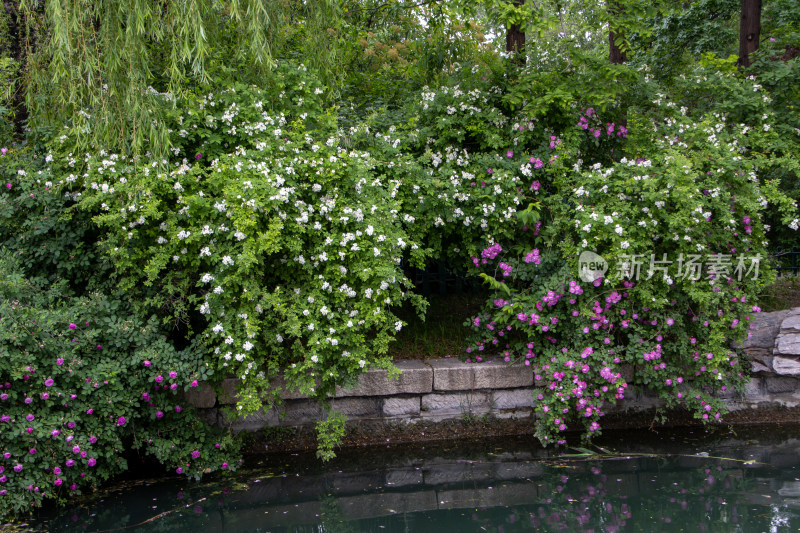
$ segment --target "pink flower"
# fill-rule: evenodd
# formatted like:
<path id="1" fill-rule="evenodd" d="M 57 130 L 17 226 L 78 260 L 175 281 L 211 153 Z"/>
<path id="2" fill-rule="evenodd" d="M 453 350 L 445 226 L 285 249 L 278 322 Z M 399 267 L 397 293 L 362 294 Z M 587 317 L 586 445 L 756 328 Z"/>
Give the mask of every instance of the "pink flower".
<path id="1" fill-rule="evenodd" d="M 94 467 L 96 464 L 96 459 L 94 458 L 90 458 L 87 463 L 89 467 Z"/>
<path id="2" fill-rule="evenodd" d="M 202 157 L 202 154 L 201 153 L 197 153 L 195 157 L 195 158 L 198 162 Z"/>
<path id="3" fill-rule="evenodd" d="M 173 379 L 177 377 L 177 372 L 173 371 L 170 371 L 169 373 L 169 377 Z"/>
<path id="4" fill-rule="evenodd" d="M 507 157 L 509 158 L 513 157 L 514 154 L 512 150 L 508 150 L 506 154 Z"/>
<path id="5" fill-rule="evenodd" d="M 196 387 L 198 386 L 198 382 L 197 380 L 193 380 L 191 383 L 191 387 Z"/>
<path id="6" fill-rule="evenodd" d="M 179 466 L 176 470 L 176 473 L 180 475 L 181 474 L 183 473 L 183 469 L 180 467 Z"/>
<path id="7" fill-rule="evenodd" d="M 191 453 L 192 458 L 196 459 L 200 457 L 201 454 L 200 453 L 198 450 L 196 450 Z"/>
<path id="8" fill-rule="evenodd" d="M 151 362 L 149 360 L 145 360 L 144 362 L 144 366 L 146 367 L 150 367 L 151 366 Z"/>
<path id="9" fill-rule="evenodd" d="M 157 375 L 154 382 L 159 383 L 163 382 L 163 378 L 164 379 L 161 375 Z"/>
<path id="10" fill-rule="evenodd" d="M 68 328 L 72 330 L 76 329 L 77 327 L 75 323 L 69 323 Z"/>
<path id="11" fill-rule="evenodd" d="M 49 378 L 44 382 L 44 383 L 46 387 L 50 387 L 54 385 L 54 383 L 53 379 Z"/>
<path id="12" fill-rule="evenodd" d="M 117 425 L 119 426 L 123 426 L 126 422 L 126 418 L 123 416 L 122 416 L 117 419 Z"/>

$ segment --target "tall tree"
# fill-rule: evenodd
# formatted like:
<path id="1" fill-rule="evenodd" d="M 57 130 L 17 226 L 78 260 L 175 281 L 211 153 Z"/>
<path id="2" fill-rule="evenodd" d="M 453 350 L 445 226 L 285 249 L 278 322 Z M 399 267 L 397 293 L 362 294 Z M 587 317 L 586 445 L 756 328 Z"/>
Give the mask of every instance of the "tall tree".
<path id="1" fill-rule="evenodd" d="M 610 15 L 608 39 L 609 41 L 609 62 L 612 64 L 622 64 L 627 62 L 627 54 L 624 48 L 619 45 L 624 41 L 624 35 L 619 26 L 615 24 L 616 20 L 621 10 L 619 3 L 614 2 L 609 9 Z"/>
<path id="2" fill-rule="evenodd" d="M 750 67 L 751 61 L 750 55 L 758 49 L 761 29 L 761 10 L 762 4 L 761 0 L 742 0 L 741 9 L 739 40 L 739 56 L 738 65 L 742 68 Z"/>
<path id="3" fill-rule="evenodd" d="M 508 22 L 506 36 L 506 51 L 518 54 L 519 59 L 523 64 L 525 61 L 524 51 L 525 49 L 525 33 L 518 21 Z M 516 7 L 520 7 L 525 4 L 525 0 L 513 0 L 512 4 Z"/>

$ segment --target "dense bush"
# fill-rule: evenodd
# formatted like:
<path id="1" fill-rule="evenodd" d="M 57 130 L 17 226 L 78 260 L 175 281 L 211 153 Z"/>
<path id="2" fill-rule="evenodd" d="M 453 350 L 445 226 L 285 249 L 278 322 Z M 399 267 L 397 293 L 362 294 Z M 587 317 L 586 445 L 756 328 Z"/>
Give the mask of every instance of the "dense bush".
<path id="1" fill-rule="evenodd" d="M 70 217 L 73 198 L 53 189 L 47 170 L 33 172 L 42 164 L 12 150 L 0 162 L 3 181 L 0 204 L 0 342 L 0 515 L 24 511 L 44 498 L 63 498 L 95 485 L 126 469 L 127 450 L 138 448 L 178 472 L 198 479 L 202 473 L 238 467 L 238 448 L 232 440 L 202 423 L 193 409 L 183 404 L 181 393 L 211 376 L 202 351 L 195 343 L 179 351 L 167 337 L 158 320 L 140 315 L 126 294 L 115 291 L 91 241 L 92 223 L 83 216 Z M 30 173 L 17 173 L 23 165 Z"/>
<path id="2" fill-rule="evenodd" d="M 495 291 L 483 313 L 468 322 L 476 335 L 464 358 L 480 362 L 488 352 L 531 365 L 542 388 L 536 403 L 541 441 L 563 443 L 567 424 L 581 422 L 587 438 L 599 432 L 601 414 L 633 385 L 655 389 L 669 406 L 686 405 L 702 420 L 717 420 L 725 409 L 718 396 L 742 385 L 746 368 L 729 342 L 746 334 L 760 288 L 773 278 L 767 255 L 765 211 L 778 223 L 796 229 L 795 208 L 774 179 L 799 168 L 783 132 L 774 132 L 775 113 L 759 85 L 738 75 L 728 62 L 709 57 L 698 73 L 663 87 L 644 70 L 616 69 L 638 85 L 626 108 L 594 106 L 614 103 L 614 90 L 585 90 L 592 85 L 546 87 L 547 72 L 537 72 L 529 89 L 507 76 L 513 69 L 499 60 L 452 67 L 448 83 L 427 88 L 399 109 L 373 115 L 345 130 L 321 100 L 325 89 L 303 65 L 282 62 L 263 85 L 210 86 L 185 95 L 150 94 L 163 103 L 172 141 L 169 158 L 111 153 L 101 148 L 77 155 L 70 135 L 46 137 L 46 148 L 5 150 L 0 158 L 4 187 L 0 193 L 0 318 L 0 370 L 3 460 L 2 513 L 99 481 L 125 468 L 118 452 L 133 446 L 147 451 L 178 472 L 194 476 L 235 465 L 236 445 L 201 424 L 179 403 L 179 391 L 231 375 L 240 378 L 238 414 L 247 414 L 279 403 L 278 383 L 326 402 L 337 385 L 350 384 L 367 368 L 391 368 L 386 349 L 403 324 L 393 310 L 408 299 L 421 310 L 426 303 L 412 293 L 402 267 L 444 257 L 452 268 L 481 275 Z M 320 456 L 328 458 L 343 432 L 343 417 L 332 411 L 320 425 Z M 584 250 L 598 253 L 608 262 L 609 271 L 580 280 L 579 257 Z M 624 380 L 623 364 L 636 367 L 632 383 Z"/>
<path id="3" fill-rule="evenodd" d="M 610 123 L 594 127 L 596 112 L 584 109 L 577 122 L 579 129 L 598 140 L 612 136 L 629 139 L 602 163 L 580 136 L 564 135 L 537 187 L 546 194 L 524 200 L 541 202 L 523 217 L 539 229 L 512 241 L 493 240 L 472 260 L 496 291 L 483 314 L 470 321 L 477 336 L 466 357 L 480 361 L 485 353 L 501 350 L 506 360 L 521 359 L 532 366 L 543 387 L 537 396 L 538 434 L 541 441 L 564 443 L 563 433 L 571 422 L 583 424 L 586 439 L 600 431 L 599 420 L 607 406 L 622 398 L 629 383 L 622 377 L 622 364 L 635 366 L 634 384 L 656 391 L 670 407 L 685 406 L 702 420 L 719 419 L 724 409 L 719 394 L 742 386 L 748 371 L 730 345 L 744 336 L 752 314 L 759 311 L 755 301 L 763 286 L 774 280 L 762 218 L 768 206 L 775 217 L 796 230 L 795 204 L 778 190 L 777 182 L 759 178 L 759 174 L 782 160 L 760 150 L 772 142 L 767 113 L 755 124 L 729 123 L 723 114 L 694 115 L 661 93 L 648 107 L 629 109 L 630 130 Z M 598 253 L 607 263 L 609 269 L 581 279 L 579 259 L 584 251 Z M 696 86 L 704 80 L 699 77 L 688 82 Z"/>

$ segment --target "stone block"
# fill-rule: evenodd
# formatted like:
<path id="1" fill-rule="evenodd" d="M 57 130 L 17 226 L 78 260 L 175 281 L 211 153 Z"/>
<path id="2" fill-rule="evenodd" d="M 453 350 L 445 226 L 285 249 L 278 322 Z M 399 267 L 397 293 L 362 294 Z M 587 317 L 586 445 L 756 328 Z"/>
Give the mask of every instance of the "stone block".
<path id="1" fill-rule="evenodd" d="M 763 382 L 761 378 L 756 377 L 752 377 L 745 386 L 745 399 L 760 399 L 763 395 Z"/>
<path id="2" fill-rule="evenodd" d="M 446 359 L 433 359 L 425 361 L 432 367 L 433 375 L 433 391 L 468 390 L 474 389 L 476 364 L 466 363 L 462 362 L 457 359 Z"/>
<path id="3" fill-rule="evenodd" d="M 751 371 L 755 373 L 762 372 L 771 372 L 771 369 L 765 364 L 756 360 L 751 360 Z M 772 357 L 770 356 L 769 358 L 771 362 Z"/>
<path id="4" fill-rule="evenodd" d="M 798 387 L 798 380 L 790 377 L 765 377 L 766 390 L 770 393 L 787 393 L 794 392 Z"/>
<path id="5" fill-rule="evenodd" d="M 390 379 L 388 370 L 381 369 L 373 369 L 359 376 L 358 383 L 355 387 L 348 389 L 336 387 L 336 397 L 361 396 L 380 396 L 400 394 L 419 394 L 430 393 L 433 388 L 433 369 L 421 361 L 409 360 L 396 362 L 395 365 L 401 373 L 396 379 Z"/>
<path id="6" fill-rule="evenodd" d="M 790 310 L 783 310 L 779 311 L 766 313 L 759 313 L 752 315 L 750 323 L 750 331 L 751 335 L 735 347 L 745 350 L 748 354 L 752 351 L 767 351 L 770 355 L 775 345 L 775 340 L 782 328 L 782 325 L 790 313 Z"/>
<path id="7" fill-rule="evenodd" d="M 361 418 L 368 418 L 379 417 L 381 413 L 381 407 L 382 399 L 374 397 L 359 397 L 357 398 L 338 398 L 331 401 L 331 407 L 345 415 L 348 419 Z"/>
<path id="8" fill-rule="evenodd" d="M 800 362 L 796 359 L 779 356 L 775 356 L 772 361 L 772 367 L 775 373 L 779 375 L 790 376 L 796 376 L 800 375 Z M 800 342 L 800 335 L 798 335 L 798 339 Z"/>
<path id="9" fill-rule="evenodd" d="M 199 385 L 199 387 L 191 388 L 183 393 L 186 402 L 197 408 L 213 408 L 216 403 L 216 395 L 212 387 L 205 383 Z"/>
<path id="10" fill-rule="evenodd" d="M 384 416 L 418 416 L 420 413 L 421 405 L 421 401 L 420 397 L 416 396 L 414 397 L 396 397 L 384 398 L 382 401 L 382 412 Z"/>
<path id="11" fill-rule="evenodd" d="M 321 420 L 323 414 L 322 409 L 316 401 L 310 400 L 287 400 L 284 405 L 283 416 L 278 424 L 286 426 L 293 426 L 314 423 Z"/>
<path id="12" fill-rule="evenodd" d="M 281 399 L 285 400 L 292 399 L 307 399 L 306 395 L 294 390 L 289 389 L 283 377 L 282 376 L 278 376 L 270 380 L 270 385 L 273 390 L 278 390 Z"/>
<path id="13" fill-rule="evenodd" d="M 277 411 L 273 410 L 262 410 L 247 416 L 243 417 L 232 416 L 225 411 L 221 411 L 222 425 L 230 428 L 233 432 L 248 431 L 256 431 L 268 426 L 278 425 L 280 421 Z"/>
<path id="14" fill-rule="evenodd" d="M 495 409 L 513 409 L 529 407 L 534 407 L 534 401 L 533 396 L 535 388 L 525 388 L 524 389 L 496 390 L 492 391 L 492 407 Z"/>
<path id="15" fill-rule="evenodd" d="M 236 388 L 239 382 L 239 380 L 235 378 L 225 378 L 221 384 L 221 391 L 218 400 L 220 405 L 231 405 L 237 403 L 238 399 L 236 395 Z"/>
<path id="16" fill-rule="evenodd" d="M 445 411 L 460 412 L 466 414 L 475 413 L 476 409 L 482 408 L 487 409 L 491 407 L 491 393 L 485 392 L 477 392 L 473 393 L 429 394 L 421 396 L 421 411 L 431 413 L 438 411 Z"/>
<path id="17" fill-rule="evenodd" d="M 493 359 L 479 363 L 474 363 L 474 379 L 473 388 L 478 389 L 499 389 L 523 387 L 529 387 L 533 385 L 533 372 L 531 368 L 521 363 L 516 363 L 511 365 L 500 359 Z"/>
<path id="18" fill-rule="evenodd" d="M 762 313 L 757 317 L 760 323 L 765 315 L 770 316 L 778 316 L 783 312 L 783 319 L 781 320 L 780 329 L 782 333 L 800 333 L 800 308 L 795 308 L 788 310 L 784 310 L 771 313 Z"/>
<path id="19" fill-rule="evenodd" d="M 530 367 L 525 366 L 521 362 L 510 366 L 501 359 L 492 359 L 479 363 L 465 363 L 455 359 L 443 358 L 445 359 L 433 359 L 426 361 L 433 368 L 433 390 L 438 391 L 470 390 L 475 389 L 506 388 L 524 387 L 533 385 L 533 373 Z"/>
<path id="20" fill-rule="evenodd" d="M 774 353 L 784 355 L 800 355 L 800 333 L 791 333 L 787 334 L 781 333 L 776 339 Z"/>

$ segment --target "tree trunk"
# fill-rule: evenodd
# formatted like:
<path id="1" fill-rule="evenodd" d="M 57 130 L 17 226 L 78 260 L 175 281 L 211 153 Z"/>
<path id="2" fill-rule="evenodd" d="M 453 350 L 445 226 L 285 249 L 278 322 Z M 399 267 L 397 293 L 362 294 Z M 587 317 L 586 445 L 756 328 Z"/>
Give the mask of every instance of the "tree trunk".
<path id="1" fill-rule="evenodd" d="M 739 56 L 738 65 L 742 68 L 750 67 L 751 61 L 750 55 L 758 49 L 760 36 L 761 0 L 742 0 L 741 8 L 740 31 Z"/>
<path id="2" fill-rule="evenodd" d="M 623 37 L 623 34 L 616 31 L 611 23 L 609 23 L 609 62 L 612 64 L 622 64 L 627 62 L 627 56 L 625 51 L 619 47 L 616 43 L 617 40 Z M 611 12 L 612 17 L 618 15 L 620 8 L 618 4 L 614 2 Z"/>
<path id="3" fill-rule="evenodd" d="M 506 40 L 506 51 L 517 54 L 517 57 L 520 62 L 524 64 L 526 60 L 525 55 L 525 34 L 522 30 L 520 25 L 516 24 L 510 24 L 507 29 Z M 525 0 L 513 0 L 513 4 L 516 6 L 520 6 L 524 4 Z"/>

